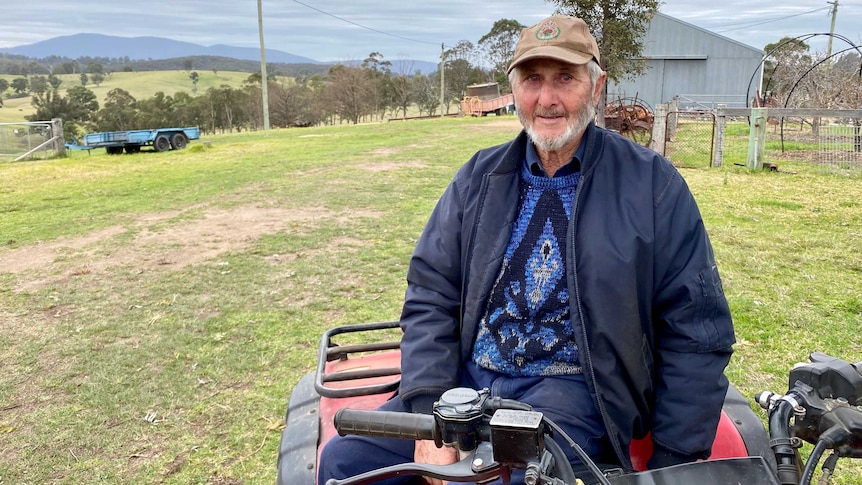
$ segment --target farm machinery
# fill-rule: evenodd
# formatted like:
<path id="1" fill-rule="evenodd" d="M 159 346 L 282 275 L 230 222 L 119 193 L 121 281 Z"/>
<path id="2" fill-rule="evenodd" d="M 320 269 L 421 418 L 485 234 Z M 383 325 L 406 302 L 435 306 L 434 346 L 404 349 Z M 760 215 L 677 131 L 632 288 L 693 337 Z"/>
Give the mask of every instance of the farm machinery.
<path id="1" fill-rule="evenodd" d="M 604 111 L 605 123 L 606 128 L 616 131 L 639 144 L 648 147 L 652 139 L 652 135 L 654 120 L 654 115 L 651 107 L 645 102 L 635 97 L 631 98 L 625 97 L 608 103 Z"/>

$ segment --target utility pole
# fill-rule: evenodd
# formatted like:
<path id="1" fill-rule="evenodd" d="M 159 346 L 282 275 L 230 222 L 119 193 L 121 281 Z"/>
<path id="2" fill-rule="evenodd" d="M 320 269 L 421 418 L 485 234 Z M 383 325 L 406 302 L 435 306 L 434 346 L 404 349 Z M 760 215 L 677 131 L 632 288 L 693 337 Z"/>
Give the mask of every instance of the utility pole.
<path id="1" fill-rule="evenodd" d="M 266 67 L 265 49 L 263 27 L 262 5 L 262 0 L 257 0 L 259 29 L 261 68 L 261 83 L 262 97 L 263 119 L 263 130 L 269 130 L 270 126 L 268 102 L 268 77 Z"/>
<path id="2" fill-rule="evenodd" d="M 444 79 L 445 65 L 445 47 L 443 43 L 441 43 L 441 59 L 439 71 L 440 75 L 440 117 L 443 119 L 444 115 L 445 87 Z"/>
<path id="3" fill-rule="evenodd" d="M 830 35 L 828 40 L 827 55 L 826 53 L 827 60 L 832 54 L 833 36 L 834 34 L 836 22 L 839 1 L 835 0 L 827 3 L 833 6 L 831 13 L 832 17 L 831 22 Z"/>

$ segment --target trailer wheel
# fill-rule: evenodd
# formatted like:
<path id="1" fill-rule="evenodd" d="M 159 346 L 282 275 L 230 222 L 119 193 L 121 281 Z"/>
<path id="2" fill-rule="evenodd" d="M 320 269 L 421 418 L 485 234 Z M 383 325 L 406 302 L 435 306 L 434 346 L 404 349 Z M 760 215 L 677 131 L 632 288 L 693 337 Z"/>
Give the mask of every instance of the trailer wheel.
<path id="1" fill-rule="evenodd" d="M 138 153 L 142 150 L 140 145 L 126 145 L 125 148 L 125 152 L 128 154 Z"/>
<path id="2" fill-rule="evenodd" d="M 171 144 L 169 138 L 165 135 L 158 135 L 155 139 L 153 143 L 154 150 L 158 152 L 162 152 L 170 150 Z"/>
<path id="3" fill-rule="evenodd" d="M 188 139 L 185 134 L 181 133 L 176 133 L 171 136 L 170 140 L 170 144 L 173 149 L 176 150 L 184 149 L 188 143 Z"/>
<path id="4" fill-rule="evenodd" d="M 107 146 L 106 149 L 107 154 L 111 155 L 115 155 L 122 154 L 123 152 L 123 147 L 121 146 Z"/>

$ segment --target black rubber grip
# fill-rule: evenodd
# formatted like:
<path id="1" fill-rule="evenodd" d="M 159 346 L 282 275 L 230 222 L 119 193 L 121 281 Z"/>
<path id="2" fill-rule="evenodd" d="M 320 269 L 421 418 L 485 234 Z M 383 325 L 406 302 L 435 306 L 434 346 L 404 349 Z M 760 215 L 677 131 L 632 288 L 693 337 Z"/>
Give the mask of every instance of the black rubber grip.
<path id="1" fill-rule="evenodd" d="M 435 435 L 435 419 L 431 415 L 397 412 L 358 410 L 345 408 L 338 411 L 334 418 L 334 425 L 340 436 L 351 435 L 356 435 L 414 440 L 433 440 Z"/>

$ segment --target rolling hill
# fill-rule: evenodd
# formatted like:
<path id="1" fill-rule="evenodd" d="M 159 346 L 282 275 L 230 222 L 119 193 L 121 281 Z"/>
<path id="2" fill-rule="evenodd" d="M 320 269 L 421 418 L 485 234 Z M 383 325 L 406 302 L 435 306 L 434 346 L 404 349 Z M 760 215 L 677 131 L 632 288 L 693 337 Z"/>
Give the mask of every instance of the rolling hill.
<path id="1" fill-rule="evenodd" d="M 65 35 L 30 44 L 7 48 L 0 48 L 0 55 L 5 54 L 36 59 L 44 59 L 53 57 L 70 59 L 89 58 L 127 59 L 138 64 L 142 61 L 153 63 L 159 60 L 183 58 L 219 58 L 259 62 L 260 50 L 256 48 L 246 48 L 219 44 L 207 46 L 158 37 L 125 37 L 88 33 Z M 326 66 L 334 63 L 327 63 L 275 49 L 266 49 L 266 59 L 268 64 L 293 64 Z M 426 74 L 436 72 L 438 65 L 432 62 L 407 60 L 414 69 Z M 247 72 L 257 72 L 253 68 Z"/>
<path id="2" fill-rule="evenodd" d="M 260 50 L 255 48 L 246 48 L 223 45 L 204 46 L 192 43 L 157 37 L 122 37 L 88 33 L 70 35 L 57 37 L 31 44 L 1 49 L 0 52 L 34 58 L 45 58 L 53 56 L 75 59 L 81 57 L 128 58 L 132 60 L 163 59 L 196 56 L 211 56 L 226 57 L 244 60 L 259 60 Z M 325 64 L 316 60 L 277 50 L 267 49 L 266 53 L 267 61 L 277 63 L 294 63 Z"/>

